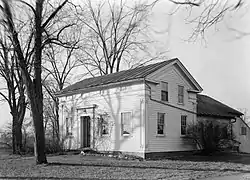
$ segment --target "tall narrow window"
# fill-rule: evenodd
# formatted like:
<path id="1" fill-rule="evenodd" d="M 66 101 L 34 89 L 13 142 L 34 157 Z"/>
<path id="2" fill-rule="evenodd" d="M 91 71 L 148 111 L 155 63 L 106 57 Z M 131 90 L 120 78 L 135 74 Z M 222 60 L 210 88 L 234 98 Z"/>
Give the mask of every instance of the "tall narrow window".
<path id="1" fill-rule="evenodd" d="M 183 116 L 182 114 L 181 119 L 181 135 L 186 135 L 187 131 L 187 116 Z"/>
<path id="2" fill-rule="evenodd" d="M 122 135 L 128 135 L 132 133 L 132 113 L 130 112 L 125 112 L 121 113 L 121 131 Z"/>
<path id="3" fill-rule="evenodd" d="M 67 118 L 65 119 L 66 129 L 66 135 L 70 134 L 69 133 L 69 118 Z"/>
<path id="4" fill-rule="evenodd" d="M 100 115 L 100 132 L 102 136 L 104 135 L 108 135 L 109 133 L 109 128 L 107 118 L 104 116 Z"/>
<path id="5" fill-rule="evenodd" d="M 247 133 L 247 132 L 246 129 L 247 131 L 246 127 L 241 127 L 241 135 L 246 135 Z"/>
<path id="6" fill-rule="evenodd" d="M 73 118 L 72 117 L 68 118 L 68 116 L 65 120 L 66 128 L 66 133 L 67 137 L 68 135 L 72 135 L 72 130 Z"/>
<path id="7" fill-rule="evenodd" d="M 184 102 L 184 86 L 180 86 L 179 84 L 178 89 L 178 103 L 179 103 L 183 104 Z"/>
<path id="8" fill-rule="evenodd" d="M 161 82 L 161 100 L 164 101 L 168 101 L 168 83 L 165 82 Z"/>
<path id="9" fill-rule="evenodd" d="M 165 114 L 163 113 L 158 113 L 157 122 L 157 134 L 159 135 L 163 135 L 164 133 L 165 119 Z"/>

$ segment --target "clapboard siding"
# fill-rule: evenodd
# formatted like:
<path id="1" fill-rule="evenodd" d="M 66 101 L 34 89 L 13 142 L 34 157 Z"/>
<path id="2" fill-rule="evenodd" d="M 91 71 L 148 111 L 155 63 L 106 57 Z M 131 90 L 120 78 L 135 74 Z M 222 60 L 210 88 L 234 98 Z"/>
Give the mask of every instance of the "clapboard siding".
<path id="1" fill-rule="evenodd" d="M 163 68 L 156 72 L 152 74 L 149 78 L 155 81 L 160 83 L 156 84 L 150 83 L 148 85 L 151 90 L 151 98 L 149 93 L 147 93 L 147 102 L 146 106 L 147 112 L 147 121 L 148 126 L 146 134 L 146 152 L 153 152 L 176 151 L 181 151 L 192 150 L 196 148 L 195 144 L 181 135 L 181 115 L 187 115 L 187 123 L 192 123 L 196 121 L 196 93 L 190 93 L 186 90 L 192 90 L 192 86 L 181 74 L 178 69 L 173 66 L 167 68 Z M 157 136 L 157 112 L 161 113 L 165 113 L 165 132 L 164 136 Z M 160 84 L 161 81 L 168 82 L 168 87 L 169 101 L 165 103 L 161 103 L 161 88 Z M 184 86 L 184 104 L 178 104 L 178 85 Z"/>
<path id="2" fill-rule="evenodd" d="M 241 143 L 239 147 L 239 151 L 242 152 L 246 153 L 250 153 L 250 129 L 241 119 L 237 117 L 235 123 L 233 123 L 233 131 L 236 138 L 236 140 L 237 140 Z M 241 127 L 245 127 L 247 132 L 246 131 L 246 135 L 242 135 L 241 132 Z"/>
<path id="3" fill-rule="evenodd" d="M 123 86 L 110 89 L 103 89 L 100 91 L 96 91 L 79 95 L 81 94 L 61 98 L 60 100 L 66 102 L 64 106 L 64 117 L 61 118 L 61 124 L 64 124 L 64 130 L 65 128 L 65 119 L 67 115 L 66 109 L 74 108 L 73 124 L 72 131 L 73 135 L 71 139 L 69 138 L 65 141 L 66 148 L 71 148 L 73 149 L 80 148 L 80 116 L 91 116 L 91 131 L 92 141 L 92 147 L 97 149 L 101 151 L 115 151 L 138 152 L 143 152 L 144 150 L 145 143 L 144 137 L 145 133 L 144 128 L 144 113 L 145 107 L 144 103 L 145 93 L 145 87 L 142 83 L 140 84 L 136 84 Z M 104 112 L 108 113 L 109 117 L 110 134 L 106 136 L 101 137 L 97 132 L 97 119 L 98 114 L 106 113 Z M 121 112 L 132 112 L 132 123 L 133 131 L 131 135 L 127 137 L 121 135 Z M 90 107 L 94 104 L 98 105 L 95 111 L 95 119 L 93 116 L 93 109 L 88 109 L 84 112 L 80 110 L 76 110 L 80 108 Z"/>

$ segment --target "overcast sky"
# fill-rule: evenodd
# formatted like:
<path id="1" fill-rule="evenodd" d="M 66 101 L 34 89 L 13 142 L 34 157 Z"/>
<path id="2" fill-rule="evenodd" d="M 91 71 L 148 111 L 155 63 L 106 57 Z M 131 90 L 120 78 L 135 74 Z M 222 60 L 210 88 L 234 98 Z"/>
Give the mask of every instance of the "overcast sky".
<path id="1" fill-rule="evenodd" d="M 154 28 L 165 33 L 155 33 L 155 37 L 161 42 L 162 46 L 169 50 L 168 55 L 170 58 L 177 57 L 185 66 L 202 87 L 204 89 L 203 93 L 208 95 L 234 108 L 246 108 L 250 110 L 250 71 L 248 70 L 250 66 L 249 56 L 250 48 L 250 36 L 246 36 L 240 39 L 237 39 L 237 33 L 233 32 L 227 28 L 225 24 L 229 26 L 246 32 L 250 32 L 249 21 L 250 23 L 250 15 L 245 8 L 240 12 L 244 12 L 244 16 L 239 12 L 236 17 L 226 16 L 221 23 L 217 25 L 217 33 L 213 28 L 206 32 L 206 43 L 203 42 L 202 44 L 200 40 L 192 43 L 188 43 L 183 40 L 187 39 L 192 31 L 193 25 L 186 24 L 184 19 L 188 13 L 181 11 L 174 15 L 170 16 L 168 15 L 168 11 L 171 7 L 169 3 L 165 0 L 158 4 L 154 9 Z M 0 127 L 9 120 L 10 122 L 10 113 L 7 105 L 0 105 L 0 113 L 1 117 L 0 122 Z"/>
<path id="2" fill-rule="evenodd" d="M 188 43 L 184 41 L 188 39 L 192 30 L 193 25 L 186 24 L 184 19 L 187 15 L 187 13 L 183 11 L 170 17 L 165 12 L 168 2 L 163 2 L 157 6 L 155 15 L 157 20 L 156 24 L 160 27 L 166 26 L 165 28 L 170 24 L 169 30 L 170 30 L 168 38 L 164 42 L 169 45 L 169 57 L 178 57 L 202 87 L 204 89 L 203 93 L 212 97 L 234 108 L 246 108 L 250 110 L 250 71 L 248 70 L 250 66 L 250 36 L 245 36 L 239 39 L 237 33 L 229 29 L 229 27 L 233 28 L 237 28 L 242 31 L 250 33 L 250 28 L 249 24 L 250 20 L 250 13 L 248 13 L 247 5 L 239 12 L 226 16 L 221 23 L 217 24 L 216 32 L 214 27 L 208 30 L 205 35 L 206 37 L 206 43 L 200 41 L 202 39 L 192 43 Z M 164 39 L 164 34 L 158 35 L 160 39 Z"/>

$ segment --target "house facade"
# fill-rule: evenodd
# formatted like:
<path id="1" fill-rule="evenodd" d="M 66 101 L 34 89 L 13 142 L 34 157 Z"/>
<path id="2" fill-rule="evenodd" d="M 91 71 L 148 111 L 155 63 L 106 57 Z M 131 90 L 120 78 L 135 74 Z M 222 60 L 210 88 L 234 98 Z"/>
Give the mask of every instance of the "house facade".
<path id="1" fill-rule="evenodd" d="M 197 121 L 197 94 L 203 90 L 178 59 L 170 60 L 108 75 L 83 80 L 64 89 L 57 94 L 60 99 L 60 120 L 62 137 L 66 149 L 76 149 L 89 147 L 101 151 L 119 151 L 138 155 L 144 158 L 151 154 L 174 151 L 186 151 L 196 149 L 196 145 L 191 141 L 185 138 L 187 124 Z"/>

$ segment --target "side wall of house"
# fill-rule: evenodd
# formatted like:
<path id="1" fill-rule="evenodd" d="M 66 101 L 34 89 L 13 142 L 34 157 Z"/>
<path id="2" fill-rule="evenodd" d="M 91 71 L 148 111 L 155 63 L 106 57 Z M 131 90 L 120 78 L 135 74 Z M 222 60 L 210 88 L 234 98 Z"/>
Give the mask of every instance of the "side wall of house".
<path id="1" fill-rule="evenodd" d="M 81 148 L 81 127 L 80 129 L 81 122 L 80 117 L 89 116 L 91 121 L 90 125 L 91 147 L 101 151 L 110 151 L 137 152 L 139 155 L 144 153 L 145 141 L 144 117 L 145 107 L 145 87 L 143 83 L 135 84 L 122 84 L 121 86 L 98 89 L 96 91 L 87 93 L 70 96 L 61 98 L 61 104 L 62 109 L 60 119 L 62 126 L 60 131 L 65 132 L 66 124 L 65 119 L 68 117 L 72 117 L 72 127 L 70 127 L 73 135 L 67 136 L 64 132 L 65 140 L 65 148 L 70 149 L 76 149 Z M 122 135 L 121 128 L 121 112 L 132 112 L 132 125 L 131 123 L 132 133 L 128 136 Z M 100 133 L 100 129 L 99 125 L 100 115 L 108 122 L 108 134 L 102 135 Z"/>
<path id="2" fill-rule="evenodd" d="M 241 143 L 239 147 L 239 151 L 241 152 L 250 153 L 250 129 L 240 118 L 236 118 L 236 122 L 233 125 L 233 130 L 235 137 L 236 135 L 236 140 L 240 142 Z M 246 129 L 246 134 L 242 134 L 241 129 L 243 127 L 247 128 Z"/>
<path id="3" fill-rule="evenodd" d="M 179 69 L 173 66 L 167 68 L 163 68 L 148 77 L 151 80 L 157 83 L 147 83 L 146 100 L 147 117 L 146 122 L 147 122 L 146 131 L 146 153 L 158 152 L 181 151 L 185 151 L 192 150 L 196 149 L 195 143 L 184 137 L 186 136 L 181 135 L 181 116 L 187 116 L 187 124 L 196 122 L 196 114 L 197 98 L 195 93 L 188 91 L 194 89 L 193 85 L 188 81 L 187 77 L 183 76 Z M 164 135 L 157 135 L 157 113 L 165 113 Z M 165 82 L 168 83 L 168 102 L 161 100 L 161 82 Z M 184 103 L 179 105 L 178 101 L 178 85 L 184 86 Z"/>

